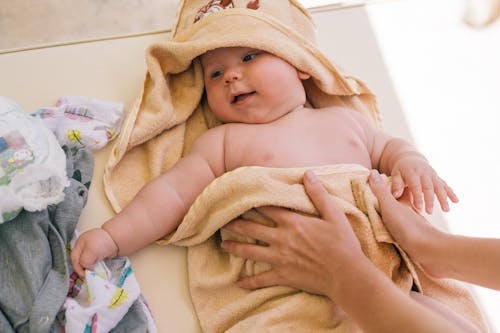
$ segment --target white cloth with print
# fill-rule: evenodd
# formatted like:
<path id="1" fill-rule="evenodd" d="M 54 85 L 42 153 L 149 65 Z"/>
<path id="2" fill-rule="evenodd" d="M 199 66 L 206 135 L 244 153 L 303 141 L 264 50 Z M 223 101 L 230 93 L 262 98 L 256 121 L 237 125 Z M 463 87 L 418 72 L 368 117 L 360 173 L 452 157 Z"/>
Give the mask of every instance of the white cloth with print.
<path id="1" fill-rule="evenodd" d="M 23 208 L 28 211 L 36 211 L 45 209 L 48 205 L 60 203 L 64 198 L 64 189 L 69 183 L 66 172 L 66 159 L 65 154 L 54 135 L 43 123 L 40 119 L 33 118 L 27 113 L 15 102 L 0 95 L 0 223 L 10 220 L 17 216 Z"/>
<path id="2" fill-rule="evenodd" d="M 150 310 L 141 294 L 140 288 L 127 257 L 118 257 L 111 259 L 97 261 L 94 266 L 94 270 L 85 270 L 85 282 L 78 277 L 74 281 L 74 273 L 70 285 L 70 293 L 62 308 L 64 312 L 64 332 L 80 332 L 105 333 L 113 329 L 124 317 L 130 309 L 133 303 L 139 300 L 140 310 L 147 322 L 146 326 L 142 328 L 145 333 L 156 333 L 156 327 Z"/>
<path id="3" fill-rule="evenodd" d="M 46 126 L 54 132 L 61 145 L 84 147 L 92 151 L 96 151 L 102 148 L 110 141 L 114 139 L 119 132 L 124 112 L 124 107 L 123 103 L 109 101 L 77 96 L 67 96 L 59 98 L 54 107 L 42 107 L 31 115 L 42 119 Z"/>

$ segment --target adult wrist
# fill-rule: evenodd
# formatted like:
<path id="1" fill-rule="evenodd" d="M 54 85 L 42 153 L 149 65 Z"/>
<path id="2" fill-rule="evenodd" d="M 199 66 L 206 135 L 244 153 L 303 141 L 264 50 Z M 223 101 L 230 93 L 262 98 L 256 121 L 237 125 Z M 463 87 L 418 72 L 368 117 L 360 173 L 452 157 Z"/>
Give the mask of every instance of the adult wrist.
<path id="1" fill-rule="evenodd" d="M 429 225 L 425 237 L 425 241 L 420 242 L 420 246 L 417 250 L 420 255 L 420 263 L 426 273 L 436 278 L 443 278 L 448 277 L 449 265 L 449 261 L 444 257 L 448 253 L 450 248 L 453 248 L 454 239 L 456 236 L 449 234 Z"/>
<path id="2" fill-rule="evenodd" d="M 360 286 L 364 285 L 371 280 L 374 270 L 377 271 L 377 269 L 369 259 L 363 255 L 363 256 L 358 259 L 344 265 L 333 277 L 331 286 L 327 296 L 333 301 L 341 305 L 346 301 L 350 301 L 353 297 L 357 297 L 357 291 Z"/>

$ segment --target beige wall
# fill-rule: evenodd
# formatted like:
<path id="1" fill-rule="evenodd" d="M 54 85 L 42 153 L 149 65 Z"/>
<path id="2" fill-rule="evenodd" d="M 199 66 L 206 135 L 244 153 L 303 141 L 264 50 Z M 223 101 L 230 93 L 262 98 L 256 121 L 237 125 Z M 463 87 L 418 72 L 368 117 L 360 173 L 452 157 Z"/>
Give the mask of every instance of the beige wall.
<path id="1" fill-rule="evenodd" d="M 141 33 L 151 31 L 164 30 L 171 25 L 175 17 L 178 0 L 112 0 L 108 1 L 94 0 L 42 0 L 38 1 L 26 0 L 0 0 L 0 50 L 25 48 L 32 46 L 63 43 L 69 41 L 88 40 L 106 37 Z"/>

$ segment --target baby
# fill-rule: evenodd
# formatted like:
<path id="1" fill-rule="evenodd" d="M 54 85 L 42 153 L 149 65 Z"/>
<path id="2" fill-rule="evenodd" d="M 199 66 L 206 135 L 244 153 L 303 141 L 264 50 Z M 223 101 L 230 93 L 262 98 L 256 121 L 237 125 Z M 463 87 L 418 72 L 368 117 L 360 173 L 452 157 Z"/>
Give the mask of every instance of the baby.
<path id="1" fill-rule="evenodd" d="M 87 231 L 80 236 L 71 254 L 71 259 L 76 272 L 82 276 L 85 269 L 92 269 L 96 260 L 129 254 L 161 238 L 175 230 L 196 198 L 209 183 L 226 172 L 243 166 L 286 167 L 311 167 L 335 164 L 357 164 L 369 169 L 375 168 L 393 177 L 393 194 L 398 198 L 406 186 L 412 193 L 414 206 L 420 210 L 425 202 L 426 211 L 432 212 L 435 194 L 444 212 L 448 210 L 448 197 L 453 203 L 458 201 L 451 189 L 436 173 L 423 156 L 404 140 L 392 137 L 377 129 L 362 115 L 352 110 L 336 107 L 313 109 L 305 107 L 306 96 L 302 81 L 308 79 L 311 75 L 300 71 L 284 60 L 270 53 L 246 47 L 216 48 L 201 55 L 207 100 L 212 111 L 224 124 L 208 130 L 194 142 L 188 154 L 182 158 L 167 172 L 146 185 L 121 212 L 98 228 Z"/>
<path id="2" fill-rule="evenodd" d="M 211 111 L 223 124 L 208 130 L 194 141 L 188 154 L 182 158 L 167 172 L 147 184 L 121 212 L 98 228 L 87 231 L 79 237 L 71 254 L 72 265 L 78 274 L 84 275 L 84 269 L 92 269 L 95 261 L 120 255 L 125 256 L 165 236 L 175 230 L 196 198 L 210 182 L 227 172 L 243 166 L 256 166 L 280 168 L 297 167 L 311 167 L 336 164 L 357 164 L 369 169 L 374 168 L 393 177 L 392 190 L 395 197 L 400 197 L 407 186 L 411 194 L 414 206 L 420 210 L 425 202 L 426 211 L 431 213 L 435 194 L 443 211 L 449 211 L 448 198 L 453 202 L 459 201 L 450 187 L 440 179 L 424 157 L 404 140 L 392 137 L 377 129 L 358 112 L 340 107 L 313 109 L 305 107 L 306 95 L 302 81 L 309 79 L 310 75 L 300 71 L 281 58 L 265 51 L 246 47 L 229 47 L 211 50 L 201 55 L 206 94 Z M 448 309 L 434 303 L 432 299 L 419 294 L 417 298 L 412 294 L 416 300 L 454 319 L 459 323 L 463 320 Z"/>

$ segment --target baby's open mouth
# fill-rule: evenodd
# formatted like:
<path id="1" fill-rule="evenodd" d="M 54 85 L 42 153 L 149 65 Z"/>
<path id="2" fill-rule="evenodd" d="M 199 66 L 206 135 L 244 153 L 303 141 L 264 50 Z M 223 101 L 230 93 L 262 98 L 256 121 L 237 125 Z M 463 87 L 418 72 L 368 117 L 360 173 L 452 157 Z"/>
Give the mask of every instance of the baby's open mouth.
<path id="1" fill-rule="evenodd" d="M 245 93 L 234 96 L 232 102 L 230 103 L 234 104 L 240 102 L 244 100 L 250 96 L 256 93 L 255 92 L 254 90 L 253 92 Z"/>

